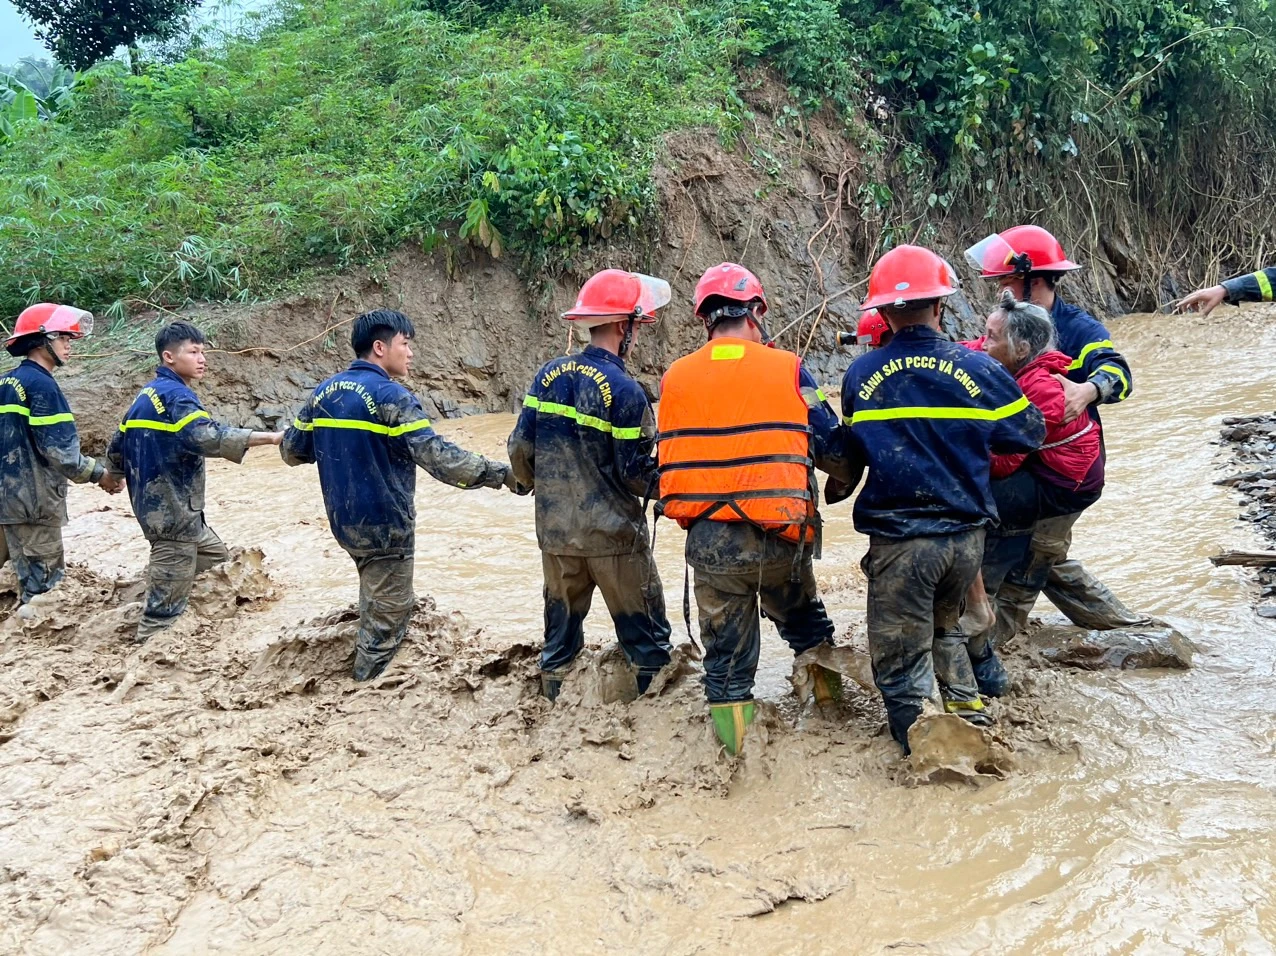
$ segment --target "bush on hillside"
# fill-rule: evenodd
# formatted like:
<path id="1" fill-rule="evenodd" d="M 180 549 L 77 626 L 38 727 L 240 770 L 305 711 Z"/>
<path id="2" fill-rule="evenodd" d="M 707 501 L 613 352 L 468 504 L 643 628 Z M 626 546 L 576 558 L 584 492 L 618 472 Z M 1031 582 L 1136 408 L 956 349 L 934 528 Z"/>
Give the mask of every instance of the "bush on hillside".
<path id="1" fill-rule="evenodd" d="M 740 66 L 767 62 L 811 110 L 829 104 L 851 123 L 870 102 L 893 181 L 865 185 L 866 210 L 909 219 L 909 235 L 928 204 L 1004 216 L 1017 209 L 1058 218 L 1065 202 L 1089 205 L 1121 193 L 1183 229 L 1209 209 L 1228 231 L 1218 247 L 1233 259 L 1271 224 L 1271 204 L 1249 205 L 1243 220 L 1232 211 L 1272 186 L 1276 38 L 1266 0 L 984 0 L 974 3 L 899 0 L 280 0 L 272 17 L 133 76 L 118 63 L 103 63 L 79 79 L 72 104 L 52 121 L 20 120 L 0 157 L 0 314 L 12 316 L 34 298 L 62 299 L 122 314 L 127 305 L 269 292 L 307 268 L 343 266 L 410 240 L 431 246 L 456 236 L 501 255 L 511 250 L 538 264 L 564 263 L 580 245 L 641 225 L 652 206 L 651 166 L 665 131 L 699 125 L 729 137 L 744 128 Z"/>

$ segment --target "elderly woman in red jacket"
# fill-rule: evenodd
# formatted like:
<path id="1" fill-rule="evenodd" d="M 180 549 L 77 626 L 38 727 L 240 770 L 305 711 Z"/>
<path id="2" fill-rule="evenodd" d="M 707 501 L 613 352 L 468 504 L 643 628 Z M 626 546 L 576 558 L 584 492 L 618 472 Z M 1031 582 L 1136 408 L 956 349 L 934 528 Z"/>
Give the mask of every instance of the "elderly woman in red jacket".
<path id="1" fill-rule="evenodd" d="M 1105 482 L 1099 423 L 1085 414 L 1066 422 L 1066 397 L 1061 378 L 1072 361 L 1055 347 L 1055 329 L 1050 314 L 1037 305 L 1017 301 L 1007 291 L 998 308 L 987 319 L 986 336 L 968 346 L 985 350 L 1014 376 L 1025 396 L 1044 414 L 1047 432 L 1041 448 L 1029 454 L 993 455 L 991 463 L 992 488 L 1000 516 L 999 526 L 987 534 L 983 569 L 968 595 L 965 624 L 970 628 L 969 649 L 982 694 L 999 697 L 1006 690 L 1007 678 L 988 636 L 994 620 L 989 595 L 994 597 L 1006 575 L 1027 558 L 1033 527 L 1038 520 L 1080 512 L 1098 500 Z M 1049 567 L 1040 569 L 1041 587 L 1045 585 Z"/>

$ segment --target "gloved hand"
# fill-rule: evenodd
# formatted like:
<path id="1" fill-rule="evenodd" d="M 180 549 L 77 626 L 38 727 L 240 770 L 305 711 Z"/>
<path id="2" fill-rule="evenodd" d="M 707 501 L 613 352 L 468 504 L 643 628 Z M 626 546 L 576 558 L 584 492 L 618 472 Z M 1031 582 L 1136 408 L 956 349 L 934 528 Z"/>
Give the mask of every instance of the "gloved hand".
<path id="1" fill-rule="evenodd" d="M 522 485 L 517 481 L 511 468 L 505 465 L 505 470 L 502 482 L 503 486 L 515 494 L 521 496 L 525 496 L 532 492 L 533 488 Z"/>

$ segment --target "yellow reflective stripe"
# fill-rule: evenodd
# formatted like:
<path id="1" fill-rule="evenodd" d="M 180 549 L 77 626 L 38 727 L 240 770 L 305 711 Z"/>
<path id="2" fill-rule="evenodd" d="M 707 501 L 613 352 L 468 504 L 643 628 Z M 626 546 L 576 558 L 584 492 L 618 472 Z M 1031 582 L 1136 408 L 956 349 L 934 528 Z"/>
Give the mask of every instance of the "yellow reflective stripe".
<path id="1" fill-rule="evenodd" d="M 70 413 L 62 413 L 46 416 L 31 416 L 29 408 L 23 405 L 0 405 L 0 414 L 7 413 L 17 414 L 28 419 L 30 426 L 45 426 L 73 422 L 75 417 Z"/>
<path id="2" fill-rule="evenodd" d="M 822 388 L 817 387 L 816 391 L 816 395 L 819 401 L 822 402 L 828 401 Z"/>
<path id="3" fill-rule="evenodd" d="M 642 437 L 642 426 L 622 427 L 613 425 L 604 419 L 582 414 L 574 407 L 557 403 L 542 401 L 528 394 L 524 399 L 523 406 L 540 412 L 570 419 L 581 425 L 609 434 L 618 439 L 627 440 L 634 440 Z"/>
<path id="4" fill-rule="evenodd" d="M 304 422 L 298 418 L 294 418 L 293 427 L 301 431 L 312 431 L 314 427 L 312 423 L 308 422 Z"/>
<path id="5" fill-rule="evenodd" d="M 1123 388 L 1118 398 L 1123 399 L 1128 396 L 1130 388 L 1128 378 L 1125 373 L 1120 367 L 1109 364 L 1105 364 L 1099 367 L 1098 371 L 1106 371 L 1116 376 L 1122 382 Z"/>
<path id="6" fill-rule="evenodd" d="M 393 437 L 397 437 L 407 433 L 431 427 L 430 421 L 425 419 L 393 427 L 371 421 L 356 419 L 315 418 L 307 429 L 299 423 L 294 423 L 306 430 L 310 430 L 316 428 L 323 428 L 361 430 Z"/>
<path id="7" fill-rule="evenodd" d="M 861 422 L 918 418 L 923 419 L 949 419 L 995 421 L 1007 418 L 1027 408 L 1030 404 L 1025 396 L 1015 401 L 995 409 L 986 409 L 956 406 L 923 407 L 904 407 L 858 411 L 849 419 L 844 418 L 845 424 L 853 424 Z"/>
<path id="8" fill-rule="evenodd" d="M 981 698 L 969 701 L 945 701 L 945 711 L 950 714 L 965 711 L 983 711 L 985 708 Z"/>
<path id="9" fill-rule="evenodd" d="M 1114 343 L 1110 340 L 1103 340 L 1090 343 L 1084 346 L 1079 355 L 1068 367 L 1068 371 L 1079 369 L 1082 367 L 1087 356 L 1093 351 L 1100 348 L 1114 348 Z"/>
<path id="10" fill-rule="evenodd" d="M 717 345 L 712 347 L 711 352 L 711 360 L 737 360 L 743 358 L 745 353 L 745 347 L 742 345 Z"/>
<path id="11" fill-rule="evenodd" d="M 1273 301 L 1273 288 L 1269 279 L 1265 272 L 1261 270 L 1254 273 L 1253 276 L 1259 286 L 1260 292 L 1264 301 Z"/>
<path id="12" fill-rule="evenodd" d="M 144 429 L 175 433 L 181 430 L 195 420 L 210 417 L 206 411 L 195 411 L 175 423 L 170 423 L 139 419 L 122 422 L 119 429 L 122 433 L 132 429 Z"/>

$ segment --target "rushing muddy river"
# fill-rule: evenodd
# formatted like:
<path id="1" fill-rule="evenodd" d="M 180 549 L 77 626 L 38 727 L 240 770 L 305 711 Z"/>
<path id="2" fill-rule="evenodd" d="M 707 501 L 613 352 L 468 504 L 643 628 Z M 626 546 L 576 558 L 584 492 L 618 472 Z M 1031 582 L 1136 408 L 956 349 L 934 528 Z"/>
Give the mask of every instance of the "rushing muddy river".
<path id="1" fill-rule="evenodd" d="M 765 738 L 738 766 L 717 755 L 692 678 L 668 696 L 627 705 L 544 706 L 530 691 L 531 660 L 499 657 L 508 647 L 540 641 L 540 569 L 530 499 L 419 482 L 416 590 L 438 604 L 382 688 L 355 687 L 300 622 L 348 605 L 358 593 L 352 563 L 328 537 L 314 469 L 286 469 L 270 449 L 209 468 L 209 521 L 230 545 L 262 549 L 277 599 L 203 614 L 158 651 L 75 638 L 6 638 L 10 722 L 0 722 L 0 950 L 40 952 L 710 952 L 733 946 L 755 952 L 1265 953 L 1276 950 L 1276 624 L 1256 618 L 1247 572 L 1210 566 L 1209 553 L 1254 543 L 1237 520 L 1235 495 L 1211 483 L 1222 474 L 1214 443 L 1222 416 L 1276 409 L 1276 319 L 1229 311 L 1214 318 L 1129 316 L 1110 325 L 1137 378 L 1132 400 L 1103 412 L 1109 452 L 1108 490 L 1078 526 L 1075 553 L 1132 607 L 1169 620 L 1201 648 L 1190 672 L 1015 672 L 1021 688 L 999 711 L 1019 752 L 1016 771 L 987 785 L 905 786 L 876 701 L 860 692 L 838 720 L 799 711 L 789 683 L 792 655 L 767 627 L 757 693 L 779 707 Z M 111 575 L 139 575 L 147 552 L 124 500 L 74 487 L 68 558 Z M 862 539 L 852 528 L 849 502 L 826 510 L 825 556 L 816 568 L 839 634 L 863 642 Z M 656 546 L 676 638 L 681 638 L 682 531 L 661 521 Z M 465 447 L 500 456 L 513 416 L 485 416 L 442 425 Z M 586 636 L 601 645 L 610 627 L 599 599 Z"/>

